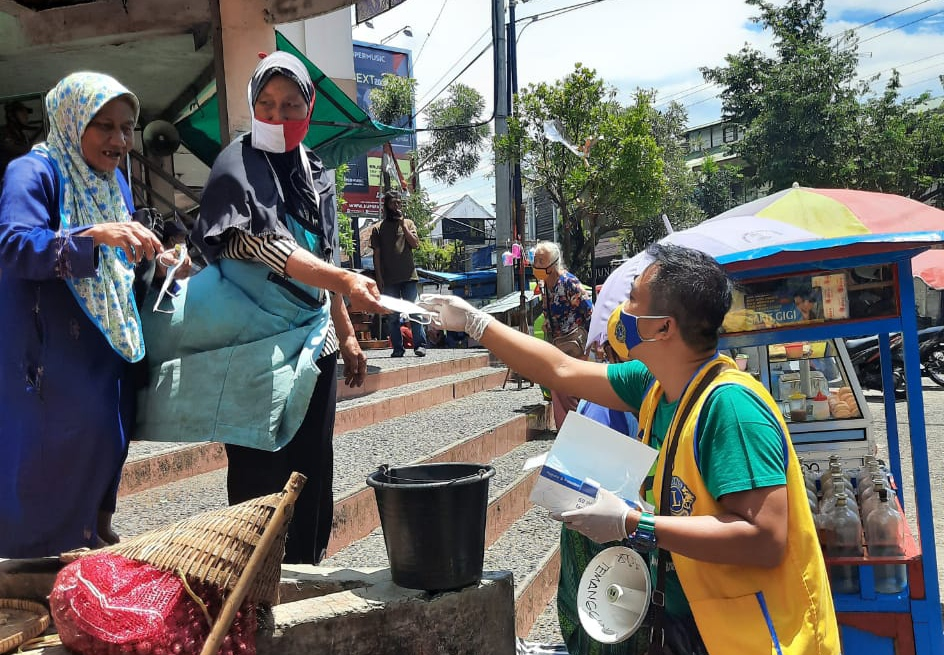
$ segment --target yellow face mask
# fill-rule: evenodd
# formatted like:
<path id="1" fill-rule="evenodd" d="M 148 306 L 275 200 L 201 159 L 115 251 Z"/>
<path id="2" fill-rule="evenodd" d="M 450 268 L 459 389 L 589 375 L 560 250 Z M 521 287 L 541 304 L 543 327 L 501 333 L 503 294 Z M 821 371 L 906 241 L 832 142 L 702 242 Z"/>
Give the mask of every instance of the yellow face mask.
<path id="1" fill-rule="evenodd" d="M 651 315 L 637 316 L 623 311 L 621 304 L 611 314 L 607 323 L 607 332 L 610 345 L 617 356 L 624 361 L 632 359 L 629 353 L 631 349 L 644 342 L 656 341 L 656 338 L 642 338 L 639 332 L 638 325 L 638 319 L 666 319 L 671 317 L 667 315 Z"/>
<path id="2" fill-rule="evenodd" d="M 557 263 L 559 259 L 555 259 L 555 260 L 545 267 L 539 267 L 532 265 L 533 274 L 536 280 L 543 282 L 547 279 L 548 275 L 549 269 L 553 268 Z"/>

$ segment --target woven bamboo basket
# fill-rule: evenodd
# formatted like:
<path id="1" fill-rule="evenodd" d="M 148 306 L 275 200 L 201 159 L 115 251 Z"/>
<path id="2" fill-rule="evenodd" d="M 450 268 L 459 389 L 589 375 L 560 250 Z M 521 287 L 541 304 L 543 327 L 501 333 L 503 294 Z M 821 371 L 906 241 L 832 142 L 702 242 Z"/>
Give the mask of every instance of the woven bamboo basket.
<path id="1" fill-rule="evenodd" d="M 16 599 L 0 599 L 0 653 L 7 653 L 27 641 L 41 634 L 48 627 L 50 619 L 48 612 L 44 606 L 38 603 Z"/>
<path id="2" fill-rule="evenodd" d="M 245 596 L 253 603 L 276 604 L 287 528 L 294 508 L 294 501 L 306 478 L 298 474 L 294 474 L 283 491 L 219 510 L 209 511 L 140 535 L 96 552 L 113 552 L 134 560 L 144 562 L 162 570 L 182 574 L 188 578 L 211 584 L 223 590 L 232 591 L 244 573 L 270 521 L 279 520 L 282 524 L 271 526 L 275 533 L 271 545 L 260 562 Z M 281 503 L 285 507 L 280 518 L 276 516 Z"/>

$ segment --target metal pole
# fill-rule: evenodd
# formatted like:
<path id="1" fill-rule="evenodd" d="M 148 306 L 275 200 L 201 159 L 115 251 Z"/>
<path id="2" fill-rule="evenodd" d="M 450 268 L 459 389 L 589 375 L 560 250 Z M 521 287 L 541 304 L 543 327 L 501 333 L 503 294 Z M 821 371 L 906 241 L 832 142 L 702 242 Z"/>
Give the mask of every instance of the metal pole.
<path id="1" fill-rule="evenodd" d="M 507 49 L 504 10 L 505 0 L 492 0 L 492 32 L 494 47 L 494 66 L 495 130 L 497 138 L 508 134 L 507 122 L 509 111 Z M 501 250 L 510 244 L 512 237 L 511 229 L 512 225 L 510 194 L 511 185 L 510 176 L 510 168 L 508 163 L 496 163 L 495 169 L 496 189 L 496 250 L 499 254 L 496 261 L 497 279 L 497 294 L 500 298 L 513 292 L 513 269 L 502 264 L 500 256 Z"/>
<path id="2" fill-rule="evenodd" d="M 520 160 L 516 157 L 512 165 L 511 191 L 512 195 L 512 212 L 514 220 L 513 238 L 521 247 L 522 254 L 518 261 L 519 285 L 519 329 L 523 332 L 528 333 L 528 318 L 526 312 L 526 298 L 524 220 Z M 517 73 L 516 27 L 515 10 L 517 0 L 509 0 L 509 17 L 507 27 L 509 88 L 508 93 L 508 105 L 514 115 L 514 97 L 518 92 Z"/>

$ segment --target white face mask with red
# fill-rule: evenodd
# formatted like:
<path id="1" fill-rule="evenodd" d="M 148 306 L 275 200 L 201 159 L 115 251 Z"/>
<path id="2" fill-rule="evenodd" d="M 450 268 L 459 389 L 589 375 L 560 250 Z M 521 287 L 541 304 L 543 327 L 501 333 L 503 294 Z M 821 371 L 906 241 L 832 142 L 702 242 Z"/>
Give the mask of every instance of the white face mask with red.
<path id="1" fill-rule="evenodd" d="M 288 121 L 277 123 L 268 122 L 252 117 L 252 123 L 251 142 L 253 147 L 267 152 L 276 153 L 290 152 L 299 146 L 305 138 L 310 125 L 309 118 L 302 120 Z"/>

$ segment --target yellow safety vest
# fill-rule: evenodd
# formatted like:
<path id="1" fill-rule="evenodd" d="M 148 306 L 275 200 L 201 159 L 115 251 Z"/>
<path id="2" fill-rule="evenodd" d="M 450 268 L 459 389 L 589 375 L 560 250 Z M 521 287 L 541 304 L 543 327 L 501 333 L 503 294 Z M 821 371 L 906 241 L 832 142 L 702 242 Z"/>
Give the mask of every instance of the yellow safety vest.
<path id="1" fill-rule="evenodd" d="M 767 390 L 750 375 L 736 369 L 729 358 L 720 356 L 729 367 L 719 374 L 695 403 L 681 432 L 672 473 L 671 515 L 719 515 L 726 512 L 709 492 L 699 471 L 695 455 L 697 422 L 703 404 L 713 389 L 726 384 L 738 384 L 751 390 L 769 406 L 783 433 L 788 499 L 788 535 L 785 555 L 778 567 L 770 568 L 711 563 L 672 553 L 672 560 L 704 642 L 710 654 L 836 655 L 840 650 L 840 639 L 826 568 L 810 511 L 801 470 L 782 415 Z M 656 381 L 643 400 L 640 415 L 644 441 L 649 444 L 653 416 L 663 389 Z M 662 443 L 653 484 L 658 512 L 667 444 Z M 710 366 L 706 365 L 693 378 L 678 406 L 682 407 Z M 674 434 L 676 416 L 666 436 Z"/>

